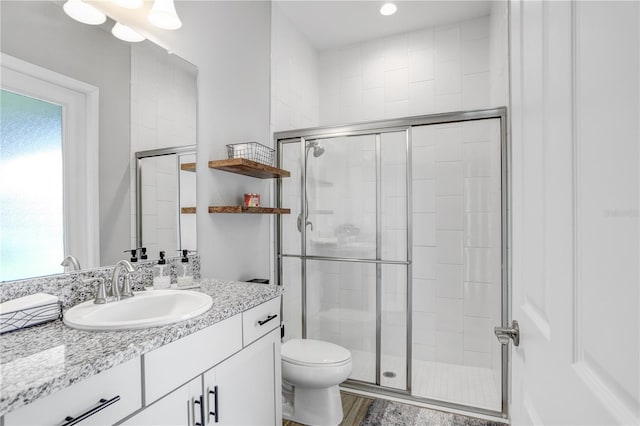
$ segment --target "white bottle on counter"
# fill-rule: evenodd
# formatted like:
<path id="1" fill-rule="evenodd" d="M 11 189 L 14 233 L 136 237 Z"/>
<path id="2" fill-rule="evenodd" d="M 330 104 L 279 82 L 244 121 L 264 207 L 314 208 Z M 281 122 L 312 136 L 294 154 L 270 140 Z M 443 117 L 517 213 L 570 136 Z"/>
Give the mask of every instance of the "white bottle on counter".
<path id="1" fill-rule="evenodd" d="M 160 251 L 159 255 L 160 258 L 157 264 L 153 266 L 153 286 L 154 290 L 166 289 L 170 288 L 170 270 L 169 265 L 166 264 L 165 255 L 165 251 Z"/>
<path id="2" fill-rule="evenodd" d="M 193 269 L 192 265 L 189 261 L 188 256 L 189 251 L 185 249 L 186 250 L 182 250 L 182 257 L 181 261 L 177 266 L 176 270 L 177 276 L 177 286 L 182 287 L 191 286 L 193 283 Z"/>

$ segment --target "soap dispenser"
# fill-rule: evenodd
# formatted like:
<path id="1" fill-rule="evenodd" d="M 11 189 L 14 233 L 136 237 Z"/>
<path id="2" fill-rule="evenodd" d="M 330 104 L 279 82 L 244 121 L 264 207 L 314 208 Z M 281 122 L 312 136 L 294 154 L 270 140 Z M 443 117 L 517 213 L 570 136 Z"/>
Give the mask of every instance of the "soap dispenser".
<path id="1" fill-rule="evenodd" d="M 141 260 L 146 260 L 148 259 L 147 252 L 147 248 L 145 247 L 141 247 L 137 249 L 141 252 L 140 257 Z"/>
<path id="2" fill-rule="evenodd" d="M 133 263 L 137 262 L 138 261 L 137 254 L 137 248 L 135 249 L 131 249 L 123 251 L 126 253 L 130 253 L 131 255 L 130 262 Z"/>
<path id="3" fill-rule="evenodd" d="M 182 287 L 189 286 L 193 284 L 193 265 L 189 261 L 188 254 L 189 250 L 184 249 L 182 251 L 182 255 L 181 262 L 177 266 L 176 270 L 177 276 L 177 283 L 178 287 Z"/>
<path id="4" fill-rule="evenodd" d="M 160 250 L 159 255 L 160 259 L 159 259 L 157 264 L 153 266 L 153 286 L 154 290 L 165 289 L 170 288 L 170 269 L 166 262 L 165 257 L 165 252 Z"/>

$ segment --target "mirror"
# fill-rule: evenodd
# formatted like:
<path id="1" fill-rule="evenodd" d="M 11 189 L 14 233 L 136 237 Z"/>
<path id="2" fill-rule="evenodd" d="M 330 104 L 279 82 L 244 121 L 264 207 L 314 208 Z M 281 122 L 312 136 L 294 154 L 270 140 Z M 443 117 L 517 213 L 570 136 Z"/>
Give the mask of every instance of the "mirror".
<path id="1" fill-rule="evenodd" d="M 176 251 L 196 249 L 195 205 L 196 201 L 195 146 L 189 146 L 137 152 L 137 192 L 136 239 L 138 247 L 145 247 L 152 258 L 157 258 L 159 251 L 164 251 L 168 257 L 177 255 Z"/>
<path id="2" fill-rule="evenodd" d="M 117 39 L 110 34 L 114 22 L 110 20 L 98 27 L 82 24 L 71 19 L 62 11 L 62 2 L 40 1 L 0 3 L 0 52 L 21 60 L 95 87 L 99 90 L 97 138 L 98 166 L 94 170 L 98 183 L 99 206 L 95 221 L 99 234 L 98 262 L 83 261 L 83 253 L 64 252 L 78 257 L 83 268 L 111 265 L 127 256 L 124 251 L 136 246 L 136 179 L 135 152 L 172 147 L 190 146 L 195 157 L 197 89 L 197 69 L 194 65 L 148 41 L 132 44 Z M 48 274 L 64 272 L 57 256 L 46 256 Z M 20 276 L 9 279 L 21 279 L 33 276 L 28 270 Z M 179 245 L 166 249 L 168 257 L 174 254 Z M 195 240 L 191 241 L 184 247 L 195 250 Z M 195 228 L 195 215 L 191 215 L 194 223 L 183 226 Z M 157 252 L 149 251 L 149 258 L 157 257 Z"/>

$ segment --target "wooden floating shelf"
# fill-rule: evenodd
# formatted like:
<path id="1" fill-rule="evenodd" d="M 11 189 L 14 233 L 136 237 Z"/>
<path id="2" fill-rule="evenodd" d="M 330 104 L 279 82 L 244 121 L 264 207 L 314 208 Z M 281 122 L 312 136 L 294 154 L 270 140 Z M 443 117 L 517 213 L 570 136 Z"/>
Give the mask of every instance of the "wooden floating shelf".
<path id="1" fill-rule="evenodd" d="M 262 179 L 288 177 L 291 175 L 289 171 L 270 166 L 246 159 L 242 158 L 230 159 L 209 161 L 208 165 L 211 168 Z"/>
<path id="2" fill-rule="evenodd" d="M 290 214 L 291 209 L 287 208 L 280 208 L 258 207 L 232 206 L 209 206 L 208 210 L 210 214 L 211 213 L 233 213 L 256 214 Z"/>
<path id="3" fill-rule="evenodd" d="M 193 163 L 185 163 L 181 164 L 180 168 L 182 171 L 195 172 L 196 170 L 196 164 L 195 162 Z"/>
<path id="4" fill-rule="evenodd" d="M 181 209 L 181 213 L 184 214 L 195 214 L 196 212 L 196 207 L 182 207 Z"/>

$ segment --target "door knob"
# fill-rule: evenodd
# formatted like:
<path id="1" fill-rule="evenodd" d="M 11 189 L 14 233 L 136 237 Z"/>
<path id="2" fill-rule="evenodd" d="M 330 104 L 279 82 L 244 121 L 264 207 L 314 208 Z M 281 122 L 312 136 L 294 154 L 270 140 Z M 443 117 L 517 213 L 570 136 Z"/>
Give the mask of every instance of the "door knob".
<path id="1" fill-rule="evenodd" d="M 520 338 L 519 326 L 517 321 L 513 320 L 510 327 L 500 327 L 498 326 L 494 327 L 494 332 L 499 341 L 502 345 L 506 345 L 509 343 L 509 339 L 512 339 L 515 347 L 519 346 Z"/>

